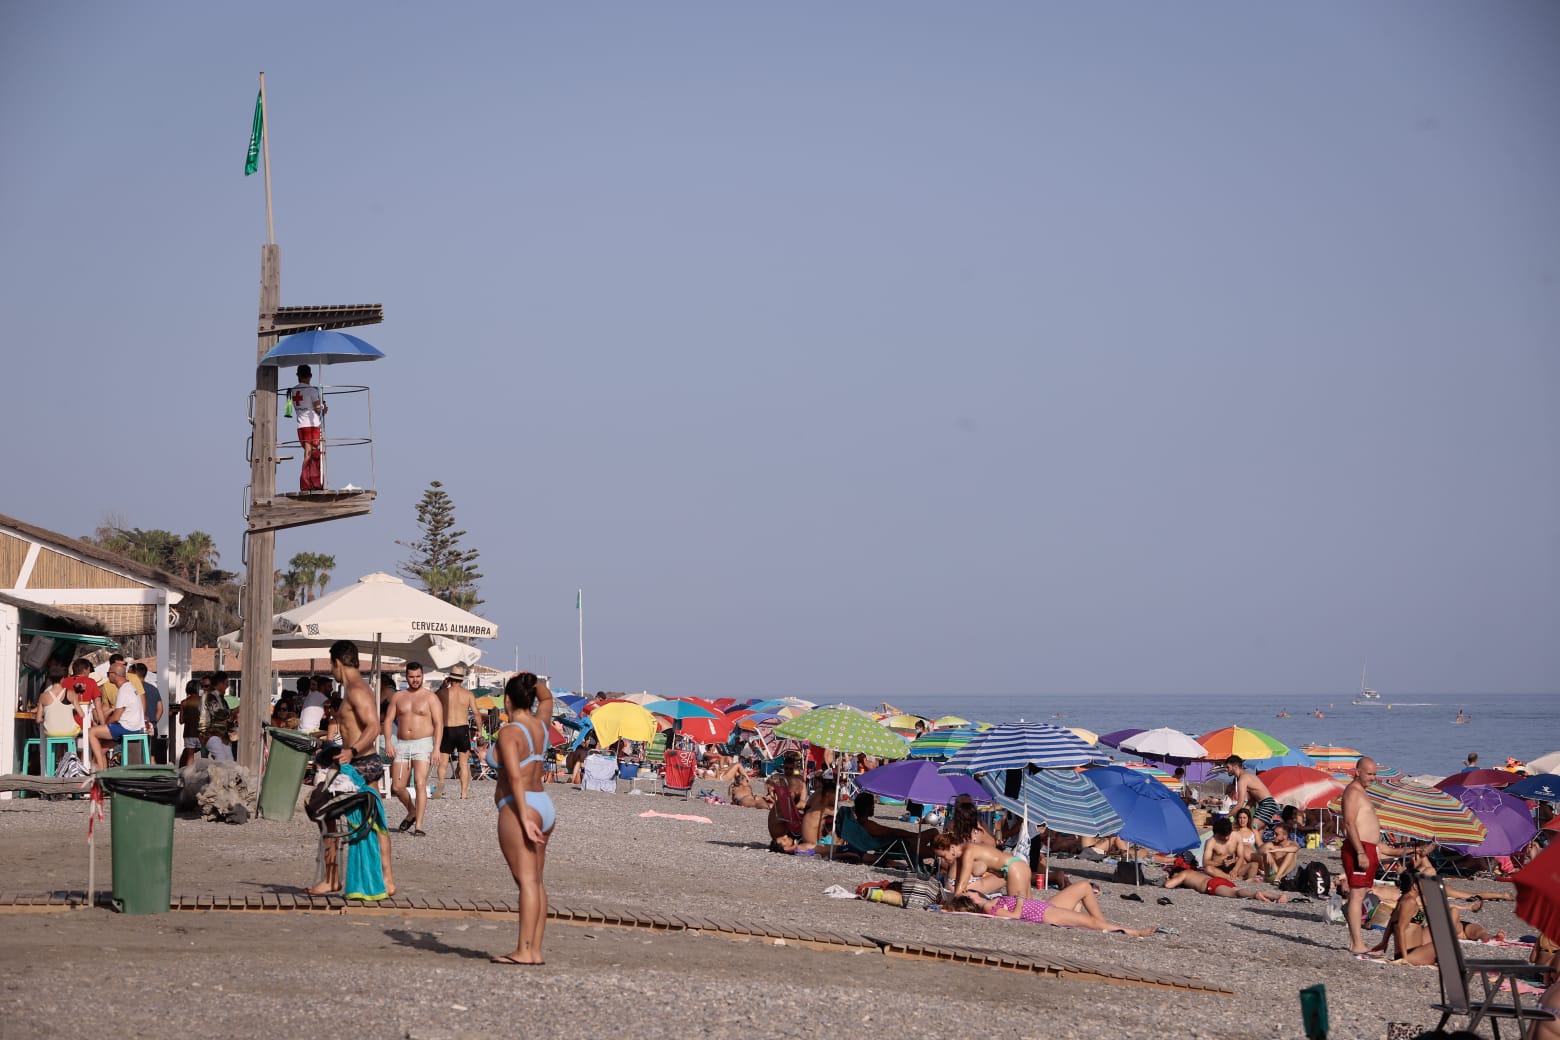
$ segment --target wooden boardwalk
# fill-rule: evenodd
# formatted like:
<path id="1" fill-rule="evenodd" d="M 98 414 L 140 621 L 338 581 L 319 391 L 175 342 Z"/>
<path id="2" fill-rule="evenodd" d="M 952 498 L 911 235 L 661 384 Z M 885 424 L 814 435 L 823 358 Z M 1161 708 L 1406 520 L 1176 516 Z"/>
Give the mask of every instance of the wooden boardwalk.
<path id="1" fill-rule="evenodd" d="M 712 919 L 681 913 L 649 913 L 621 908 L 582 907 L 553 903 L 548 907 L 549 920 L 565 924 L 687 933 L 821 950 L 846 951 L 877 951 L 889 957 L 950 963 L 1018 972 L 1051 978 L 1227 995 L 1233 991 L 1192 977 L 1167 974 L 1145 974 L 1113 966 L 1051 955 L 1043 960 L 990 948 L 956 945 L 910 943 L 891 938 L 787 927 L 766 922 Z M 245 896 L 227 896 L 215 894 L 177 895 L 171 899 L 171 912 L 279 913 L 292 912 L 440 917 L 513 917 L 518 911 L 513 902 L 398 896 L 375 902 L 297 893 L 271 893 Z M 27 895 L 0 894 L 0 914 L 62 912 L 87 908 L 85 893 L 79 890 Z M 97 905 L 108 907 L 108 893 L 98 893 Z"/>

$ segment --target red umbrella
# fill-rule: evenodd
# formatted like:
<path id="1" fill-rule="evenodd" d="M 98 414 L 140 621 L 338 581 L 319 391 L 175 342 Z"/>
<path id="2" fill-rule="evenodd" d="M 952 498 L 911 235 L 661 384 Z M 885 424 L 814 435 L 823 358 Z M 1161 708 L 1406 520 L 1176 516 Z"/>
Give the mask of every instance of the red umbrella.
<path id="1" fill-rule="evenodd" d="M 730 718 L 693 718 L 684 720 L 681 725 L 681 734 L 699 742 L 709 744 L 726 742 L 729 738 L 737 720 Z"/>
<path id="2" fill-rule="evenodd" d="M 1308 810 L 1323 808 L 1343 790 L 1344 785 L 1324 770 L 1303 766 L 1283 766 L 1261 772 L 1259 776 L 1278 803 Z"/>
<path id="3" fill-rule="evenodd" d="M 1537 929 L 1552 941 L 1560 942 L 1560 843 L 1553 843 L 1513 877 L 1516 893 L 1516 912 L 1519 917 Z"/>
<path id="4" fill-rule="evenodd" d="M 1524 778 L 1520 775 L 1502 770 L 1490 769 L 1475 769 L 1450 776 L 1436 783 L 1434 787 L 1444 790 L 1447 786 L 1477 787 L 1481 786 L 1504 787 L 1515 783 Z"/>
<path id="5" fill-rule="evenodd" d="M 553 747 L 560 746 L 568 742 L 569 738 L 564 733 L 562 729 L 555 723 L 551 723 L 548 727 L 548 738 L 549 746 Z"/>

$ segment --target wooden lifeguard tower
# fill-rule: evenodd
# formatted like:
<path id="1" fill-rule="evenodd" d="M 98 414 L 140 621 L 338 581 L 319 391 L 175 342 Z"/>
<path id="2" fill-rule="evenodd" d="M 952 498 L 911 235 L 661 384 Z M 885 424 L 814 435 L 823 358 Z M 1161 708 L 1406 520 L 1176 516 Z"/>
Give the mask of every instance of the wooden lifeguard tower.
<path id="1" fill-rule="evenodd" d="M 244 545 L 245 583 L 240 599 L 243 641 L 240 667 L 244 678 L 239 714 L 238 763 L 257 775 L 260 767 L 262 722 L 269 712 L 269 677 L 272 668 L 275 552 L 275 531 L 370 513 L 376 490 L 370 487 L 279 494 L 277 488 L 278 445 L 277 422 L 280 361 L 269 357 L 283 337 L 311 331 L 338 330 L 383 322 L 382 304 L 364 304 L 281 307 L 280 302 L 280 250 L 274 239 L 267 135 L 264 125 L 264 76 L 261 72 L 254 133 L 246 172 L 251 172 L 257 148 L 264 156 L 268 241 L 262 248 L 254 396 L 251 410 L 250 481 L 246 497 Z"/>

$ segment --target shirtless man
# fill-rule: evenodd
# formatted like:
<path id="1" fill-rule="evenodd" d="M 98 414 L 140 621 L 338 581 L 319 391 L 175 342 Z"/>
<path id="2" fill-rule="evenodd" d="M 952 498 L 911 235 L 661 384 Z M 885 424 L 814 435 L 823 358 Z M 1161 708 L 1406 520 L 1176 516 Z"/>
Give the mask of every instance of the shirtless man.
<path id="1" fill-rule="evenodd" d="M 1363 940 L 1362 922 L 1364 897 L 1372 888 L 1380 859 L 1378 846 L 1381 839 L 1379 818 L 1365 791 L 1376 778 L 1377 764 L 1370 757 L 1362 757 L 1357 763 L 1354 777 L 1346 787 L 1341 799 L 1345 839 L 1341 850 L 1342 870 L 1349 888 L 1345 912 L 1349 933 L 1351 953 L 1359 957 L 1369 952 Z"/>
<path id="2" fill-rule="evenodd" d="M 1186 864 L 1185 860 L 1178 859 L 1171 867 L 1164 883 L 1166 889 L 1185 887 L 1197 892 L 1215 896 L 1250 899 L 1268 903 L 1288 903 L 1289 895 L 1282 893 L 1276 896 L 1260 890 L 1240 888 L 1228 878 L 1214 876 Z"/>
<path id="3" fill-rule="evenodd" d="M 418 837 L 426 836 L 423 826 L 428 797 L 427 782 L 433 752 L 443 738 L 444 724 L 443 708 L 438 696 L 423 685 L 423 668 L 415 661 L 406 665 L 408 688 L 392 696 L 383 724 L 387 753 L 392 762 L 392 793 L 405 807 L 407 814 L 398 829 Z M 415 786 L 409 795 L 407 785 L 409 773 Z"/>
<path id="4" fill-rule="evenodd" d="M 443 787 L 447 778 L 449 755 L 457 755 L 457 774 L 459 779 L 461 800 L 466 800 L 469 795 L 471 735 L 470 719 L 475 717 L 475 698 L 463 685 L 468 672 L 467 665 L 457 663 L 451 667 L 438 696 L 442 706 L 445 725 L 434 761 L 436 779 L 435 798 L 443 797 Z"/>
<path id="5" fill-rule="evenodd" d="M 1227 817 L 1213 820 L 1211 827 L 1212 833 L 1205 843 L 1202 852 L 1203 870 L 1211 876 L 1228 880 L 1237 880 L 1234 876 L 1240 860 L 1240 844 L 1234 836 L 1231 822 Z"/>
<path id="6" fill-rule="evenodd" d="M 1263 829 L 1279 815 L 1280 807 L 1265 784 L 1251 771 L 1245 769 L 1243 758 L 1231 754 L 1224 762 L 1225 769 L 1235 778 L 1235 787 L 1232 795 L 1236 809 L 1249 803 L 1253 817 L 1262 825 L 1256 829 Z"/>
<path id="7" fill-rule="evenodd" d="M 1287 825 L 1282 822 L 1278 822 L 1273 825 L 1272 840 L 1261 844 L 1258 849 L 1263 866 L 1265 879 L 1269 884 L 1276 884 L 1288 876 L 1296 867 L 1299 847 L 1290 837 Z"/>
<path id="8" fill-rule="evenodd" d="M 351 765 L 369 786 L 377 784 L 383 775 L 383 764 L 374 747 L 381 730 L 373 692 L 361 675 L 358 648 L 351 640 L 338 640 L 329 648 L 332 675 L 342 688 L 341 702 L 335 716 L 343 742 L 339 750 L 327 745 L 322 752 L 339 765 Z M 397 889 L 393 880 L 389 834 L 376 827 L 386 894 L 393 896 Z M 339 889 L 339 882 L 333 885 L 328 881 L 323 885 L 308 890 L 310 894 L 325 894 Z"/>

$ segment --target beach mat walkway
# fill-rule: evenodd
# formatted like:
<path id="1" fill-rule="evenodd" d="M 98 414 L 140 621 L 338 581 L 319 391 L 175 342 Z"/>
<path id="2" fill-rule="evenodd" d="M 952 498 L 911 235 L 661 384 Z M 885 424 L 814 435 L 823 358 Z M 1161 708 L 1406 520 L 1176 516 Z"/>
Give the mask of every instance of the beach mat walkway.
<path id="1" fill-rule="evenodd" d="M 1232 995 L 1233 991 L 1192 977 L 1162 974 L 1146 974 L 1119 967 L 1049 955 L 1043 960 L 989 948 L 946 944 L 909 943 L 895 939 L 816 930 L 790 928 L 768 922 L 719 920 L 679 913 L 656 913 L 549 903 L 548 918 L 559 923 L 710 935 L 731 939 L 822 950 L 849 951 L 876 950 L 889 957 L 993 968 L 1058 979 Z M 517 906 L 503 901 L 424 898 L 400 895 L 375 902 L 289 892 L 241 896 L 181 895 L 172 897 L 170 912 L 317 912 L 346 914 L 454 917 L 485 916 L 514 917 Z M 0 914 L 68 911 L 86 906 L 85 892 L 79 890 L 27 895 L 0 894 Z M 108 892 L 98 893 L 97 906 L 111 908 Z"/>

